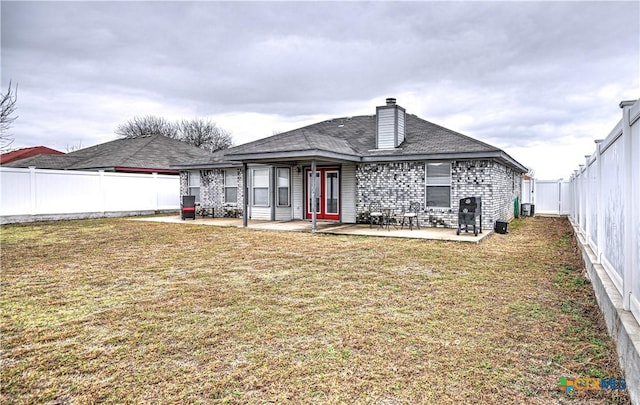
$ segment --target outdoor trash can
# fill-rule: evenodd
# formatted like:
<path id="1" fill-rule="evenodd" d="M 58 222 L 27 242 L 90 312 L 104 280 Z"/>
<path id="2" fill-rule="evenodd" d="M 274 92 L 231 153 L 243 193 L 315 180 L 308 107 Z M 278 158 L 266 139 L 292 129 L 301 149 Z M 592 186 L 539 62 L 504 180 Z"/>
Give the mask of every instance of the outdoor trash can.
<path id="1" fill-rule="evenodd" d="M 503 234 L 507 234 L 508 232 L 507 228 L 508 226 L 508 222 L 499 220 L 497 220 L 495 224 L 495 228 L 494 229 L 496 233 Z"/>
<path id="2" fill-rule="evenodd" d="M 521 206 L 521 214 L 523 217 L 528 216 L 534 216 L 534 204 L 528 203 L 523 203 Z"/>

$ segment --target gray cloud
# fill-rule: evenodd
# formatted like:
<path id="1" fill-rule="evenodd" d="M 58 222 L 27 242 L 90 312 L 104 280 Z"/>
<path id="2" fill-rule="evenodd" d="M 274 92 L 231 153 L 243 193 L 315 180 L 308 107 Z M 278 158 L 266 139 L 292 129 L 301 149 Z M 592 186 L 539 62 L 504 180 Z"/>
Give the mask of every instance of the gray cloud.
<path id="1" fill-rule="evenodd" d="M 19 116 L 13 129 L 17 147 L 43 144 L 60 148 L 82 141 L 85 146 L 114 138 L 113 128 L 134 115 L 156 114 L 174 117 L 189 116 L 227 117 L 246 114 L 289 123 L 304 122 L 313 116 L 340 116 L 368 113 L 387 96 L 395 96 L 412 113 L 505 148 L 553 141 L 604 137 L 599 128 L 616 125 L 619 100 L 639 97 L 639 4 L 632 2 L 423 2 L 341 3 L 239 2 L 2 2 L 2 84 L 20 83 Z M 270 134 L 274 128 L 263 128 L 257 119 L 252 127 L 247 123 L 232 129 L 238 143 Z M 578 158 L 592 150 L 580 150 Z"/>

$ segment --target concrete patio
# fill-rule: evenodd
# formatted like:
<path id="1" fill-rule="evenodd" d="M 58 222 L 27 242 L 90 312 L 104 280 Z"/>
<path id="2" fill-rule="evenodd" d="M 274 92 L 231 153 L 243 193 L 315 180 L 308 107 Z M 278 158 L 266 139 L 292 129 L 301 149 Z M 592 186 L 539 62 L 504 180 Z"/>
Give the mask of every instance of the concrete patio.
<path id="1" fill-rule="evenodd" d="M 492 234 L 494 230 L 485 230 L 475 237 L 472 232 L 456 235 L 456 228 L 415 228 L 411 230 L 406 227 L 402 229 L 393 227 L 388 228 L 371 227 L 365 224 L 346 224 L 331 222 L 317 221 L 317 232 L 329 234 L 405 238 L 452 241 L 477 243 Z M 202 218 L 182 220 L 178 214 L 173 216 L 151 217 L 131 218 L 131 220 L 181 224 L 186 225 L 201 225 L 242 228 L 242 218 Z M 248 229 L 277 231 L 300 232 L 311 232 L 311 222 L 302 220 L 284 221 L 265 221 L 249 220 Z"/>

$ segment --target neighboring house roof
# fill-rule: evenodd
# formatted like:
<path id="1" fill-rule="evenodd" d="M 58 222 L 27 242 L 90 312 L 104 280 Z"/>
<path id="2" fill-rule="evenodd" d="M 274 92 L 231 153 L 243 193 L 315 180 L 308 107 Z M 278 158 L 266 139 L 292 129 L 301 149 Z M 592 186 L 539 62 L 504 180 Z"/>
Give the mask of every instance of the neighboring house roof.
<path id="1" fill-rule="evenodd" d="M 37 146 L 35 147 L 31 147 L 23 148 L 6 153 L 0 154 L 0 164 L 6 164 L 14 161 L 31 157 L 39 155 L 63 155 L 64 153 L 60 151 L 47 147 L 43 146 Z"/>
<path id="2" fill-rule="evenodd" d="M 25 167 L 34 166 L 38 168 L 77 170 L 95 170 L 149 172 L 176 172 L 170 167 L 175 164 L 182 164 L 198 160 L 205 160 L 211 157 L 212 153 L 183 142 L 160 135 L 153 135 L 137 138 L 123 138 L 75 151 L 59 156 L 42 155 L 13 162 L 6 166 L 15 167 Z"/>
<path id="3" fill-rule="evenodd" d="M 357 162 L 396 161 L 427 159 L 496 159 L 523 172 L 528 171 L 525 167 L 511 157 L 501 149 L 422 119 L 414 115 L 406 114 L 406 139 L 395 149 L 376 149 L 376 115 L 370 115 L 338 118 L 325 121 L 244 144 L 223 151 L 215 157 L 208 160 L 194 161 L 187 165 L 180 165 L 180 168 L 197 167 L 221 167 L 226 163 L 243 161 L 252 162 L 288 159 L 319 158 L 343 160 Z"/>

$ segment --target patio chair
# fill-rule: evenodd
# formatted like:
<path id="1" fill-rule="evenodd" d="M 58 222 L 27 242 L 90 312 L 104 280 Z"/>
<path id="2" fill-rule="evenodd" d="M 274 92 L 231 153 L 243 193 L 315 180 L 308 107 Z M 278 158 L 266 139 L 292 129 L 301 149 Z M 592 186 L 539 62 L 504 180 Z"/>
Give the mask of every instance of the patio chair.
<path id="1" fill-rule="evenodd" d="M 188 218 L 196 219 L 196 211 L 195 196 L 186 195 L 181 197 L 181 219 L 184 220 Z"/>
<path id="2" fill-rule="evenodd" d="M 419 202 L 413 202 L 409 204 L 409 208 L 403 215 L 401 228 L 402 230 L 405 224 L 406 220 L 411 231 L 415 223 L 415 225 L 419 230 L 420 228 L 418 215 L 421 205 Z"/>
<path id="3" fill-rule="evenodd" d="M 379 226 L 382 226 L 383 214 L 383 213 L 380 207 L 380 204 L 375 202 L 370 204 L 369 209 L 370 225 L 370 229 L 375 221 Z"/>

